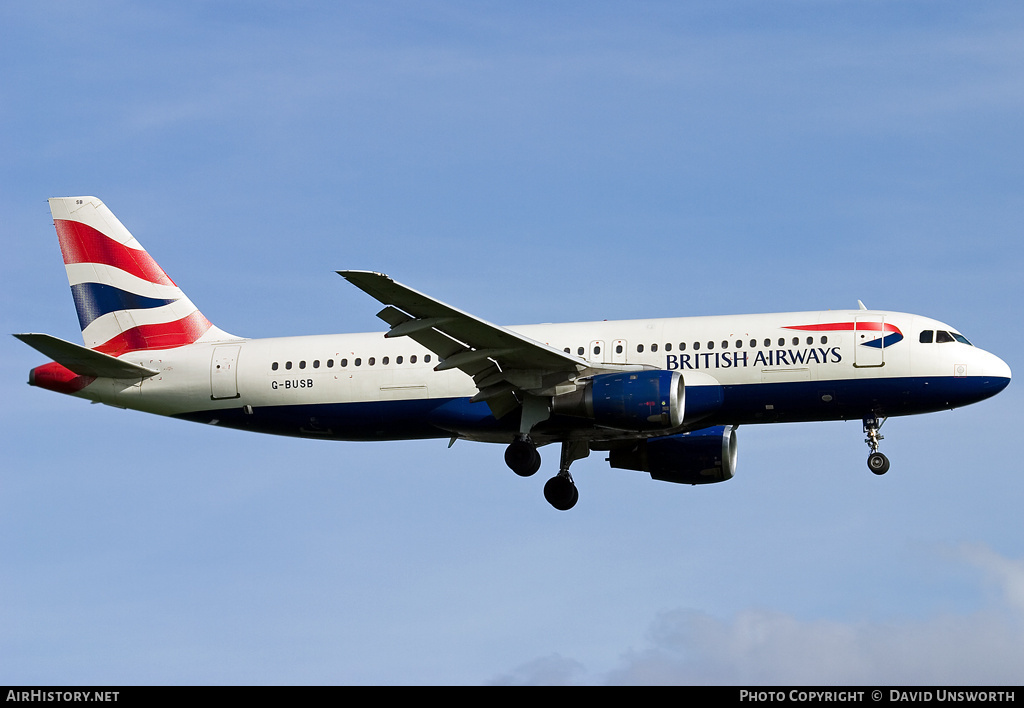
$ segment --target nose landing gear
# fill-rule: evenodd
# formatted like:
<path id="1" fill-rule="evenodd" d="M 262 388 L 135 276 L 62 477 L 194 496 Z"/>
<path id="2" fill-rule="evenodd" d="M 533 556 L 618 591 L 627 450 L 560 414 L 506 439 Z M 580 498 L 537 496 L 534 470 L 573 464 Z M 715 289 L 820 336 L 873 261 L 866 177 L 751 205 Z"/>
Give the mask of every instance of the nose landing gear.
<path id="1" fill-rule="evenodd" d="M 881 426 L 884 422 L 884 419 L 880 422 L 877 417 L 870 417 L 863 420 L 863 429 L 866 435 L 865 443 L 869 445 L 871 452 L 868 457 L 867 462 L 868 467 L 874 474 L 879 475 L 885 474 L 890 469 L 890 463 L 887 457 L 882 453 L 878 451 L 879 443 L 884 438 L 879 432 Z"/>

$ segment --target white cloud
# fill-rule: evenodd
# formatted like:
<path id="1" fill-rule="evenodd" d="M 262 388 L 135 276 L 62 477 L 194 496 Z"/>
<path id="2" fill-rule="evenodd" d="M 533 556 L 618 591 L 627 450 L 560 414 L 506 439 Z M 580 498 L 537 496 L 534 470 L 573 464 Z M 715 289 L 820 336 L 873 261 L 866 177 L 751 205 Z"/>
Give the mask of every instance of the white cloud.
<path id="1" fill-rule="evenodd" d="M 575 683 L 577 677 L 583 675 L 584 671 L 583 665 L 576 661 L 557 654 L 552 654 L 523 664 L 510 673 L 502 675 L 490 682 L 495 685 L 569 685 Z"/>
<path id="2" fill-rule="evenodd" d="M 747 609 L 725 620 L 692 609 L 675 609 L 658 614 L 648 631 L 649 646 L 625 654 L 619 666 L 601 676 L 589 677 L 587 681 L 616 684 L 885 685 L 1017 684 L 1024 673 L 1024 562 L 1003 557 L 985 546 L 965 546 L 954 549 L 951 555 L 982 571 L 1000 592 L 979 611 L 963 614 L 944 613 L 918 620 L 808 620 L 775 610 Z M 556 665 L 546 658 L 523 666 L 501 682 L 528 683 L 559 683 L 584 678 L 571 660 L 560 657 Z"/>
<path id="3" fill-rule="evenodd" d="M 979 613 L 967 616 L 939 616 L 915 623 L 808 621 L 775 611 L 745 610 L 730 620 L 719 620 L 695 611 L 677 610 L 659 615 L 652 628 L 651 648 L 626 656 L 623 666 L 609 673 L 606 680 L 611 683 L 630 683 L 795 685 L 840 684 L 1016 684 L 1024 667 L 1024 639 L 1019 622 L 1006 622 L 1002 613 Z"/>
<path id="4" fill-rule="evenodd" d="M 966 562 L 985 572 L 987 579 L 997 587 L 1007 608 L 1015 614 L 1018 620 L 1024 619 L 1024 560 L 1006 559 L 985 545 L 965 545 L 957 549 L 957 555 Z"/>

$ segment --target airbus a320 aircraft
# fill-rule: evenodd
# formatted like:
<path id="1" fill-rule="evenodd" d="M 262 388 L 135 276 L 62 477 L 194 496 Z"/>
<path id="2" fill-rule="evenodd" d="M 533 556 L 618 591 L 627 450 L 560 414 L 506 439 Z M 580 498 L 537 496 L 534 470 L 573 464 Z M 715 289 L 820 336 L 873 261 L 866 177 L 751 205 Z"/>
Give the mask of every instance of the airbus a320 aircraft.
<path id="1" fill-rule="evenodd" d="M 101 403 L 220 426 L 281 435 L 342 440 L 463 439 L 504 444 L 506 464 L 520 476 L 534 475 L 542 464 L 538 446 L 560 443 L 559 472 L 544 485 L 545 498 L 558 510 L 571 509 L 579 497 L 569 466 L 593 451 L 605 452 L 612 467 L 647 472 L 654 479 L 687 484 L 719 483 L 734 476 L 737 454 L 736 426 L 760 423 L 861 419 L 869 448 L 868 466 L 876 475 L 887 472 L 890 461 L 878 450 L 884 418 L 956 408 L 991 397 L 1008 385 L 1012 372 L 1000 358 L 976 347 L 951 326 L 917 315 L 869 310 L 827 311 L 499 327 L 371 271 L 338 271 L 341 276 L 386 306 L 377 314 L 389 327 L 388 332 L 252 339 L 231 335 L 210 323 L 98 198 L 50 198 L 49 202 L 84 339 L 84 347 L 43 333 L 14 335 L 54 361 L 30 370 L 29 384 Z"/>

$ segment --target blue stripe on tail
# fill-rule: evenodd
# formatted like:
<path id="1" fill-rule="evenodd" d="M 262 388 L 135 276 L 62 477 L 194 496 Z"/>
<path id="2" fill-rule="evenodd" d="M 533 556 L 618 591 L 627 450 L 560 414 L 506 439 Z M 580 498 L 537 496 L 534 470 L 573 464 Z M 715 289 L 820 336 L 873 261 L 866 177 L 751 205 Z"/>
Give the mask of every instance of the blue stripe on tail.
<path id="1" fill-rule="evenodd" d="M 70 286 L 72 292 L 82 331 L 93 321 L 106 314 L 120 310 L 149 309 L 159 307 L 173 303 L 177 299 L 160 299 L 146 297 L 108 285 L 100 283 L 87 282 Z"/>

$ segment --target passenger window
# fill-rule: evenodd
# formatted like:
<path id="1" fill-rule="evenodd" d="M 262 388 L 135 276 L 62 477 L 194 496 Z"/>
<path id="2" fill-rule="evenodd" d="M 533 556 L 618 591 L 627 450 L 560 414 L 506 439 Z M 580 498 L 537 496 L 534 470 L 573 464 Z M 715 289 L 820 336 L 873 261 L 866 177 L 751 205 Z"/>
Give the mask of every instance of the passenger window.
<path id="1" fill-rule="evenodd" d="M 345 368 L 348 366 L 348 360 L 343 358 L 340 362 L 340 367 Z"/>
<path id="2" fill-rule="evenodd" d="M 383 357 L 382 360 L 382 365 L 386 365 L 385 366 L 389 364 L 389 357 Z"/>
<path id="3" fill-rule="evenodd" d="M 577 354 L 579 356 L 583 356 L 585 352 L 585 351 L 584 347 L 578 347 Z"/>
<path id="4" fill-rule="evenodd" d="M 755 339 L 751 339 L 749 343 L 750 348 L 756 348 L 757 344 Z"/>
<path id="5" fill-rule="evenodd" d="M 290 361 L 286 362 L 285 367 L 286 370 L 291 370 L 292 368 L 292 363 L 293 362 Z"/>
<path id="6" fill-rule="evenodd" d="M 299 369 L 305 369 L 306 366 L 306 362 L 303 360 L 299 362 Z"/>
<path id="7" fill-rule="evenodd" d="M 679 350 L 681 351 L 685 351 L 686 349 L 686 344 L 685 342 L 681 342 L 679 345 Z"/>
<path id="8" fill-rule="evenodd" d="M 727 349 L 729 344 L 728 340 L 723 340 L 721 344 L 721 345 L 723 349 Z"/>
<path id="9" fill-rule="evenodd" d="M 564 350 L 565 353 L 570 353 L 570 349 L 569 347 L 565 347 Z"/>
<path id="10" fill-rule="evenodd" d="M 356 358 L 354 361 L 354 365 L 357 367 L 361 366 L 361 358 Z"/>
<path id="11" fill-rule="evenodd" d="M 820 339 L 820 343 L 822 344 L 826 344 L 828 340 L 827 336 L 822 336 Z"/>
<path id="12" fill-rule="evenodd" d="M 411 355 L 410 358 L 410 363 L 413 364 L 417 363 L 417 356 L 415 355 Z"/>
<path id="13" fill-rule="evenodd" d="M 658 350 L 658 345 L 656 344 L 652 344 L 651 347 L 651 351 L 653 352 L 657 352 Z"/>
<path id="14" fill-rule="evenodd" d="M 601 352 L 601 350 L 599 346 L 595 346 L 593 350 L 594 355 L 599 355 Z"/>
<path id="15" fill-rule="evenodd" d="M 616 345 L 616 353 L 619 354 L 623 353 L 623 348 L 621 344 L 620 345 Z"/>
<path id="16" fill-rule="evenodd" d="M 778 340 L 778 344 L 781 348 L 781 346 L 785 346 L 785 339 L 780 337 Z"/>
<path id="17" fill-rule="evenodd" d="M 813 345 L 813 337 L 809 336 L 806 340 L 807 345 Z"/>
<path id="18" fill-rule="evenodd" d="M 313 363 L 313 367 L 314 369 L 319 368 L 320 364 L 320 361 L 318 360 L 314 360 Z"/>
<path id="19" fill-rule="evenodd" d="M 638 344 L 637 347 L 637 351 L 638 353 L 642 353 L 644 350 L 644 345 L 640 344 Z"/>
<path id="20" fill-rule="evenodd" d="M 742 348 L 743 346 L 743 340 L 738 338 L 735 342 L 735 348 Z"/>
<path id="21" fill-rule="evenodd" d="M 930 330 L 925 330 L 920 333 L 920 337 L 919 339 L 920 343 L 933 343 L 934 336 L 934 332 Z"/>
<path id="22" fill-rule="evenodd" d="M 334 364 L 334 360 L 332 359 L 328 359 L 326 363 L 327 368 L 333 368 Z"/>
<path id="23" fill-rule="evenodd" d="M 766 348 L 771 346 L 771 340 L 767 338 L 764 341 L 764 347 L 766 347 Z"/>
<path id="24" fill-rule="evenodd" d="M 277 371 L 279 367 L 279 366 L 278 362 L 273 362 L 271 367 L 273 371 Z"/>
<path id="25" fill-rule="evenodd" d="M 425 363 L 429 363 L 431 360 L 431 356 L 432 355 L 428 354 L 424 356 L 424 361 Z"/>
<path id="26" fill-rule="evenodd" d="M 370 357 L 367 362 L 368 364 L 368 366 L 374 366 L 375 364 L 375 357 Z"/>
<path id="27" fill-rule="evenodd" d="M 665 351 L 672 351 L 672 344 L 670 343 L 666 343 L 665 346 Z"/>
<path id="28" fill-rule="evenodd" d="M 693 348 L 695 351 L 700 349 L 700 343 L 698 342 L 694 342 L 693 347 Z"/>
<path id="29" fill-rule="evenodd" d="M 714 343 L 713 341 L 709 341 L 707 344 L 707 348 L 711 351 L 714 347 Z"/>
<path id="30" fill-rule="evenodd" d="M 396 363 L 397 365 L 401 365 L 403 362 L 403 356 L 397 356 L 396 359 Z"/>

